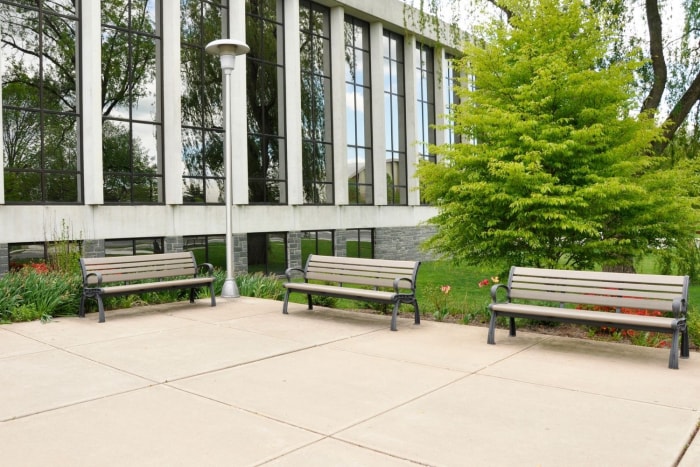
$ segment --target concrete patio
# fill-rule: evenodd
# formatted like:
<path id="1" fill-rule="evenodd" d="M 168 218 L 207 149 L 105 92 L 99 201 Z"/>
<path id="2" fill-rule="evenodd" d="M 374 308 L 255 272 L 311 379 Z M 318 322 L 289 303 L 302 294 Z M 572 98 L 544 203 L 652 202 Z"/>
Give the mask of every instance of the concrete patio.
<path id="1" fill-rule="evenodd" d="M 360 466 L 438 465 L 461 466 L 700 466 L 700 435 L 693 437 L 700 420 L 700 353 L 695 352 L 675 370 L 667 369 L 668 351 L 520 332 L 514 340 L 500 329 L 496 346 L 486 345 L 486 328 L 425 321 L 419 326 L 401 318 L 398 332 L 389 332 L 389 317 L 322 309 L 307 311 L 303 305 L 290 303 L 290 315 L 281 314 L 282 302 L 243 297 L 219 301 L 214 309 L 204 301 L 107 312 L 107 323 L 98 324 L 96 313 L 84 318 L 59 318 L 49 323 L 31 322 L 0 326 L 0 463 L 4 466 L 315 466 L 355 465 Z"/>

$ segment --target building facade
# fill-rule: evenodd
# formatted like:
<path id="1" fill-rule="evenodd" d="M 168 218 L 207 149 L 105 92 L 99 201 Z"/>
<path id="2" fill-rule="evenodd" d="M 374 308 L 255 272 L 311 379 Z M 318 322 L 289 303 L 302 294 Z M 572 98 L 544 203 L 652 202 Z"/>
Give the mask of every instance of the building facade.
<path id="1" fill-rule="evenodd" d="M 386 258 L 429 259 L 418 246 L 434 232 L 424 222 L 437 213 L 434 207 L 422 203 L 415 171 L 418 160 L 435 161 L 427 145 L 451 140 L 451 135 L 436 129 L 453 98 L 453 76 L 448 60 L 457 52 L 426 32 L 407 30 L 405 5 L 397 0 L 310 1 L 306 0 L 63 0 L 28 2 L 0 0 L 2 103 L 0 145 L 4 171 L 0 181 L 0 274 L 19 263 L 40 260 L 50 255 L 57 242 L 78 241 L 85 257 L 193 250 L 200 260 L 224 266 L 225 217 L 224 194 L 224 101 L 230 105 L 232 220 L 235 272 L 282 273 L 287 266 L 300 266 L 309 253 Z M 220 38 L 240 39 L 248 44 L 251 52 L 237 58 L 229 95 L 225 95 L 219 58 L 205 53 L 206 44 Z"/>

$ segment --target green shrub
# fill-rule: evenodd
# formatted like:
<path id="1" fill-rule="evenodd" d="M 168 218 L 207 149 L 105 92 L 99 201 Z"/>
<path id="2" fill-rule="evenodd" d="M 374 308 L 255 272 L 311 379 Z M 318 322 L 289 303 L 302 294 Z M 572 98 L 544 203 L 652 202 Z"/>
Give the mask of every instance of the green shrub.
<path id="1" fill-rule="evenodd" d="M 240 275 L 236 277 L 236 281 L 240 295 L 244 296 L 262 298 L 277 300 L 281 300 L 284 296 L 285 290 L 282 284 L 274 274 L 266 275 L 260 272 L 250 274 Z"/>
<path id="2" fill-rule="evenodd" d="M 78 310 L 81 292 L 81 281 L 79 275 L 53 271 L 38 270 L 31 267 L 26 267 L 18 271 L 8 273 L 0 278 L 0 320 L 5 321 L 23 321 L 41 318 L 46 319 L 56 316 L 75 314 Z"/>

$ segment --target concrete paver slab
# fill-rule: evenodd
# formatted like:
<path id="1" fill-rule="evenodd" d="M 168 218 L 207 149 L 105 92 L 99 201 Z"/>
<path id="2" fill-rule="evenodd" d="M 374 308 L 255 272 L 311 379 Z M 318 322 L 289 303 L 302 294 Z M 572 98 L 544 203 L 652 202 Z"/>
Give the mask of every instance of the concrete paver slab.
<path id="1" fill-rule="evenodd" d="M 473 372 L 520 352 L 548 337 L 534 334 L 524 335 L 517 340 L 504 341 L 504 344 L 496 347 L 486 345 L 487 328 L 457 325 L 453 324 L 426 321 L 417 326 L 406 327 L 395 333 L 377 333 L 337 342 L 330 345 L 330 347 L 403 361 L 407 361 L 466 372 Z"/>
<path id="2" fill-rule="evenodd" d="M 694 438 L 690 444 L 681 461 L 677 467 L 695 467 L 700 466 L 700 435 L 696 431 Z M 700 426 L 700 419 L 697 424 Z"/>
<path id="3" fill-rule="evenodd" d="M 398 467 L 417 466 L 414 462 L 404 460 L 358 446 L 330 438 L 327 438 L 264 464 L 265 466 L 284 467 L 282 466 L 295 467 L 301 466 L 308 467 Z"/>
<path id="4" fill-rule="evenodd" d="M 154 381 L 163 382 L 220 369 L 291 351 L 300 348 L 300 343 L 237 330 L 224 326 L 193 322 L 189 327 L 170 329 L 113 340 L 73 347 L 73 352 Z"/>
<path id="5" fill-rule="evenodd" d="M 697 422 L 697 413 L 693 411 L 649 404 L 472 374 L 463 380 L 337 434 L 338 438 L 384 452 L 403 456 L 430 465 L 549 466 L 672 466 L 687 437 L 688 429 Z"/>
<path id="6" fill-rule="evenodd" d="M 259 362 L 173 383 L 178 387 L 239 407 L 245 407 L 255 412 L 327 435 L 402 404 L 418 396 L 461 378 L 464 373 L 325 348 L 314 348 Z"/>
<path id="7" fill-rule="evenodd" d="M 700 437 L 687 446 L 699 422 L 700 354 L 694 350 L 678 371 L 666 369 L 668 351 L 519 332 L 513 340 L 499 329 L 496 347 L 485 344 L 486 329 L 426 321 L 416 327 L 410 319 L 399 319 L 399 332 L 388 331 L 390 317 L 293 305 L 288 317 L 281 314 L 281 302 L 244 297 L 218 300 L 217 308 L 185 302 L 109 312 L 107 323 L 97 324 L 96 315 L 83 319 L 62 317 L 49 324 L 21 323 L 0 326 L 0 462 L 3 466 L 50 465 L 331 465 L 539 465 L 654 466 L 673 465 L 681 456 L 680 467 L 700 466 Z"/>
<path id="8" fill-rule="evenodd" d="M 53 350 L 42 352 L 22 355 L 11 358 L 0 359 L 0 373 L 2 380 L 0 388 L 0 421 L 28 415 L 147 386 L 149 382 L 140 378 L 126 374 L 61 350 Z"/>
<path id="9" fill-rule="evenodd" d="M 186 302 L 179 303 L 177 307 L 173 307 L 172 304 L 166 304 L 158 305 L 160 311 L 176 317 L 211 323 L 219 323 L 233 319 L 264 314 L 270 314 L 274 312 L 281 312 L 281 302 L 273 300 L 267 300 L 247 297 L 229 298 L 217 297 L 215 307 L 208 306 L 210 303 L 208 298 L 195 301 L 204 306 L 193 306 Z"/>
<path id="10" fill-rule="evenodd" d="M 262 314 L 231 320 L 225 324 L 233 328 L 296 341 L 309 345 L 317 345 L 377 331 L 389 330 L 389 321 L 385 319 L 377 319 L 372 315 L 335 310 L 311 311 L 304 309 L 297 311 L 290 311 L 290 315 L 276 314 Z"/>
<path id="11" fill-rule="evenodd" d="M 0 425 L 0 439 L 2 443 L 2 465 L 7 466 L 103 467 L 144 466 L 223 466 L 254 465 L 280 456 L 319 439 L 318 435 L 164 386 L 157 386 L 58 410 Z"/>
<path id="12" fill-rule="evenodd" d="M 85 318 L 73 317 L 58 317 L 46 323 L 38 321 L 12 324 L 12 330 L 17 333 L 48 344 L 55 347 L 66 348 L 73 346 L 118 339 L 163 330 L 193 325 L 190 320 L 173 318 L 163 313 L 159 313 L 152 307 L 140 307 L 117 313 L 113 316 L 107 315 L 107 323 L 97 323 L 97 314 L 89 315 Z"/>
<path id="13" fill-rule="evenodd" d="M 24 354 L 44 351 L 53 349 L 52 347 L 43 343 L 10 331 L 6 328 L 0 327 L 0 359 Z"/>
<path id="14" fill-rule="evenodd" d="M 641 347 L 618 343 L 596 342 L 573 338 L 552 337 L 486 369 L 480 373 L 511 379 L 579 391 L 589 392 L 627 399 L 700 410 L 700 354 L 695 353 L 688 359 L 680 359 L 680 370 L 668 369 L 669 350 Z"/>

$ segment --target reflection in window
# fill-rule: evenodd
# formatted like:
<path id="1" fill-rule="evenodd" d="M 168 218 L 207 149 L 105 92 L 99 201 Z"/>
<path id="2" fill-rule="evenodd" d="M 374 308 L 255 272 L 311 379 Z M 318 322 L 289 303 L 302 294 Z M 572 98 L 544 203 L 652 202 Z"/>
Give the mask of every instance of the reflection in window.
<path id="1" fill-rule="evenodd" d="M 300 31 L 301 91 L 302 155 L 304 200 L 308 204 L 332 204 L 334 199 L 333 194 L 333 162 L 332 139 L 330 30 L 329 8 L 304 0 L 300 3 Z"/>
<path id="2" fill-rule="evenodd" d="M 12 271 L 18 270 L 30 264 L 44 263 L 48 263 L 48 258 L 47 243 L 43 242 L 36 242 L 34 243 L 16 243 L 8 245 L 9 259 L 9 269 Z"/>
<path id="3" fill-rule="evenodd" d="M 216 268 L 226 270 L 226 248 L 224 235 L 216 236 L 211 235 L 207 236 L 186 236 L 183 238 L 184 242 L 184 251 L 192 251 L 195 257 L 197 264 L 210 263 Z"/>
<path id="4" fill-rule="evenodd" d="M 302 256 L 301 261 L 302 265 L 305 265 L 309 255 L 314 254 L 332 256 L 334 255 L 334 236 L 333 231 L 306 231 L 302 233 L 301 244 L 301 248 Z"/>
<path id="5" fill-rule="evenodd" d="M 348 229 L 346 232 L 346 243 L 347 257 L 368 258 L 374 258 L 374 251 L 373 247 L 374 243 L 374 229 Z"/>
<path id="6" fill-rule="evenodd" d="M 286 185 L 285 129 L 284 125 L 285 113 L 284 102 L 285 98 L 284 79 L 284 49 L 283 0 L 246 0 L 246 41 L 251 51 L 246 55 L 247 75 L 246 79 L 247 93 L 247 112 L 249 199 L 251 203 L 268 203 L 283 204 L 287 202 Z"/>
<path id="7" fill-rule="evenodd" d="M 80 112 L 77 91 L 79 29 L 79 13 L 72 1 L 44 2 L 16 2 L 0 1 L 1 54 L 3 58 L 2 75 L 2 129 L 5 199 L 7 203 L 74 203 L 80 201 L 80 162 L 78 150 L 80 137 Z"/>
<path id="8" fill-rule="evenodd" d="M 105 240 L 105 257 L 118 256 L 139 255 L 158 254 L 164 252 L 163 248 L 164 242 L 162 237 L 152 237 L 148 238 L 116 239 L 109 239 Z"/>
<path id="9" fill-rule="evenodd" d="M 436 161 L 435 155 L 429 154 L 429 144 L 435 144 L 435 96 L 434 92 L 435 86 L 434 61 L 433 49 L 421 43 L 416 43 L 415 56 L 416 54 L 416 95 L 417 99 L 416 120 L 416 126 L 418 146 L 417 150 L 419 158 L 431 162 Z"/>
<path id="10" fill-rule="evenodd" d="M 247 236 L 248 254 L 248 273 L 260 272 L 266 275 L 272 274 L 279 275 L 283 275 L 286 269 L 286 262 L 287 254 L 285 233 L 249 233 Z"/>
<path id="11" fill-rule="evenodd" d="M 345 22 L 345 68 L 347 127 L 347 153 L 349 197 L 349 204 L 373 204 L 373 191 L 371 111 L 370 53 L 369 30 L 369 24 L 346 15 Z"/>
<path id="12" fill-rule="evenodd" d="M 160 96 L 161 79 L 158 72 L 161 68 L 162 45 L 160 35 L 160 2 L 155 0 L 130 0 L 124 1 L 109 0 L 101 2 L 102 20 L 102 78 L 104 203 L 156 203 L 162 201 L 162 114 Z"/>
<path id="13" fill-rule="evenodd" d="M 225 178 L 223 152 L 224 139 L 222 109 L 222 73 L 219 60 L 206 53 L 204 49 L 207 44 L 214 40 L 228 37 L 228 23 L 227 1 L 181 0 L 181 61 L 180 70 L 182 94 L 181 99 L 183 181 L 183 199 L 185 203 L 223 203 L 225 194 L 224 187 Z"/>
<path id="14" fill-rule="evenodd" d="M 406 150 L 405 105 L 403 39 L 400 35 L 388 31 L 384 31 L 383 40 L 385 128 L 385 153 L 387 173 L 387 204 L 407 204 L 407 173 Z"/>

